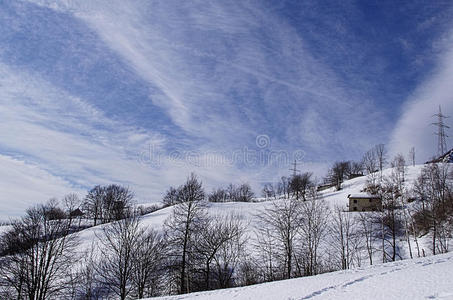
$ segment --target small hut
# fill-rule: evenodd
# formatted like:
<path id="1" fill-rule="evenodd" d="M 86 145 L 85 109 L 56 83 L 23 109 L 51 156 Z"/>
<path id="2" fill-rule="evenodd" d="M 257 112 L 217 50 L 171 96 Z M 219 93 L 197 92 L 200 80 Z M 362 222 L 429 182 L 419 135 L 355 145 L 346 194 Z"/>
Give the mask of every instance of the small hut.
<path id="1" fill-rule="evenodd" d="M 348 195 L 349 203 L 349 210 L 350 212 L 361 211 L 359 212 L 366 211 L 381 211 L 382 209 L 382 201 L 380 197 L 376 195 L 373 195 L 365 193 L 362 193 L 358 194 L 352 194 Z"/>
<path id="2" fill-rule="evenodd" d="M 78 208 L 70 212 L 70 216 L 73 217 L 81 217 L 85 214 Z"/>

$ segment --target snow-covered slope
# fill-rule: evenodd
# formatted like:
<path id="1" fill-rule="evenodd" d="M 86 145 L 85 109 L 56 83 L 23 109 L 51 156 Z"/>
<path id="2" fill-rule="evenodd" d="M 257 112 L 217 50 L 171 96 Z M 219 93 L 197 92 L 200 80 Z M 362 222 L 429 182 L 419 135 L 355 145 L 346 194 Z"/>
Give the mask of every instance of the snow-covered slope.
<path id="1" fill-rule="evenodd" d="M 376 300 L 403 299 L 453 299 L 453 252 L 447 254 L 383 264 L 364 268 L 328 273 L 314 276 L 261 284 L 245 287 L 196 293 L 178 296 L 163 297 L 154 299 L 191 299 L 202 300 L 207 299 L 211 300 L 220 299 L 258 299 L 262 300 L 295 299 L 372 299 Z"/>
<path id="2" fill-rule="evenodd" d="M 323 195 L 325 200 L 332 206 L 336 205 L 346 206 L 348 202 L 347 196 L 350 194 L 356 194 L 361 192 L 365 187 L 369 176 L 362 176 L 364 177 L 359 177 L 343 182 L 341 191 L 335 191 L 335 188 L 331 188 L 321 192 Z M 418 165 L 406 167 L 405 182 L 406 188 L 411 189 L 415 180 L 419 175 L 424 165 Z M 392 172 L 391 168 L 383 170 L 382 176 L 390 176 Z"/>
<path id="3" fill-rule="evenodd" d="M 257 222 L 257 215 L 266 208 L 272 205 L 272 201 L 264 201 L 262 202 L 255 202 L 249 203 L 239 202 L 217 203 L 208 203 L 207 206 L 209 214 L 214 215 L 223 215 L 234 214 L 238 216 L 243 220 L 247 227 L 247 233 L 253 241 L 254 232 Z M 343 182 L 342 190 L 337 191 L 333 188 L 321 192 L 328 205 L 333 208 L 336 204 L 347 209 L 348 200 L 347 195 L 361 192 L 365 186 L 368 178 L 364 176 Z M 146 215 L 142 219 L 142 225 L 157 230 L 161 230 L 164 222 L 171 214 L 173 207 L 168 207 Z M 92 241 L 96 240 L 96 236 L 101 233 L 102 226 L 107 225 L 101 225 L 84 230 L 79 233 L 79 237 L 81 241 L 79 248 L 81 250 L 85 250 L 89 248 Z M 407 167 L 406 180 L 407 187 L 410 188 L 415 178 L 419 175 L 423 165 L 418 165 L 414 167 Z M 392 169 L 387 169 L 383 171 L 383 175 L 390 175 Z"/>
<path id="4" fill-rule="evenodd" d="M 254 232 L 257 224 L 257 215 L 266 208 L 272 205 L 272 201 L 263 201 L 261 202 L 244 203 L 240 202 L 218 203 L 208 203 L 208 212 L 212 215 L 223 215 L 234 214 L 241 218 L 247 227 L 247 233 L 250 238 L 250 247 L 255 236 Z M 344 182 L 342 186 L 342 190 L 337 191 L 333 188 L 322 191 L 321 193 L 329 206 L 333 208 L 336 204 L 347 210 L 348 199 L 347 195 L 361 192 L 365 186 L 367 181 L 367 175 L 350 180 Z M 142 225 L 160 231 L 164 222 L 171 214 L 173 207 L 168 207 L 146 215 L 142 219 Z M 93 243 L 101 233 L 103 225 L 94 227 L 83 230 L 79 234 L 80 241 L 79 250 L 82 252 L 90 248 Z M 406 180 L 407 187 L 411 189 L 412 183 L 419 174 L 424 165 L 418 165 L 414 167 L 407 167 Z M 383 176 L 390 175 L 393 169 L 387 169 L 383 171 Z M 7 226 L 0 226 L 0 232 L 6 231 Z"/>
<path id="5" fill-rule="evenodd" d="M 421 299 L 427 297 L 435 298 L 453 299 L 453 254 L 436 256 L 404 261 L 345 271 L 324 274 L 316 276 L 263 284 L 247 287 L 199 293 L 182 296 L 168 297 L 163 299 L 261 299 L 353 299 Z M 267 207 L 272 206 L 272 201 L 248 203 L 208 203 L 208 212 L 212 215 L 219 215 L 234 214 L 240 217 L 247 226 L 248 242 L 250 247 L 253 242 L 254 233 L 257 223 L 257 215 Z M 362 192 L 368 179 L 364 176 L 344 182 L 342 190 L 336 191 L 332 188 L 322 192 L 323 197 L 330 207 L 339 205 L 347 209 L 348 195 Z M 173 207 L 168 207 L 146 215 L 142 219 L 142 225 L 160 231 L 166 219 L 171 215 Z M 102 232 L 102 227 L 108 224 L 85 229 L 78 234 L 80 241 L 78 248 L 81 252 L 90 249 L 92 244 Z M 419 175 L 423 165 L 407 168 L 406 179 L 406 187 L 410 189 L 415 179 Z M 383 171 L 383 175 L 391 175 L 391 168 Z M 402 256 L 405 258 L 409 257 L 402 252 Z M 425 251 L 427 255 L 430 251 Z"/>

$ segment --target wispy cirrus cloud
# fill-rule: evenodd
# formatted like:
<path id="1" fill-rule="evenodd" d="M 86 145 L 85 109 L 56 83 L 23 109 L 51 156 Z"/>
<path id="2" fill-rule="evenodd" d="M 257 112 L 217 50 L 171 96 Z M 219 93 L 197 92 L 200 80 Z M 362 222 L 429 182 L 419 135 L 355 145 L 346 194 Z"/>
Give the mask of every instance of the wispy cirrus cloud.
<path id="1" fill-rule="evenodd" d="M 87 189 L 97 184 L 117 183 L 128 186 L 134 191 L 139 202 L 158 202 L 168 186 L 180 184 L 191 171 L 195 170 L 204 180 L 208 188 L 230 181 L 245 182 L 253 178 L 264 180 L 275 179 L 262 171 L 257 172 L 256 167 L 266 167 L 265 163 L 258 161 L 245 161 L 246 150 L 241 147 L 236 148 L 236 156 L 227 151 L 219 151 L 185 150 L 171 151 L 166 138 L 159 134 L 125 124 L 117 120 L 112 120 L 86 102 L 59 89 L 30 72 L 12 68 L 0 63 L 0 111 L 2 139 L 0 144 L 2 167 L 0 187 L 2 191 L 2 203 L 0 207 L 0 221 L 21 215 L 28 206 L 44 202 L 53 197 L 62 198 L 66 193 L 75 192 L 83 197 Z M 252 169 L 238 170 L 235 165 L 240 162 Z"/>
<path id="2" fill-rule="evenodd" d="M 83 190 L 95 184 L 106 184 L 112 182 L 133 186 L 137 189 L 141 197 L 146 197 L 144 191 L 153 186 L 151 175 L 146 167 L 140 164 L 138 157 L 139 150 L 150 143 L 157 149 L 165 145 L 165 138 L 158 134 L 153 134 L 108 118 L 88 104 L 54 87 L 34 74 L 10 68 L 0 63 L 0 109 L 2 138 L 0 145 L 2 152 L 21 161 L 30 163 L 64 182 L 64 187 L 79 190 Z M 157 195 L 149 194 L 150 198 Z M 34 198 L 31 192 L 30 200 Z"/>
<path id="3" fill-rule="evenodd" d="M 136 1 L 128 2 L 117 1 L 99 2 L 88 5 L 78 1 L 60 2 L 49 5 L 48 0 L 43 3 L 60 11 L 71 13 L 85 22 L 144 79 L 158 91 L 150 95 L 150 101 L 166 111 L 174 123 L 190 135 L 203 138 L 204 143 L 215 147 L 235 144 L 235 140 L 251 143 L 258 130 L 275 134 L 275 141 L 287 145 L 290 140 L 293 147 L 302 145 L 313 157 L 322 152 L 329 156 L 328 143 L 333 139 L 343 147 L 348 147 L 347 138 L 352 136 L 366 144 L 370 142 L 369 131 L 374 130 L 383 117 L 370 101 L 351 93 L 351 89 L 342 87 L 341 81 L 330 68 L 318 62 L 306 47 L 302 36 L 284 20 L 259 2 L 193 2 L 189 3 Z M 361 131 L 351 124 L 363 123 Z M 319 139 L 311 140 L 314 131 Z M 281 122 L 281 128 L 276 128 L 276 122 Z M 290 118 L 292 122 L 282 123 Z"/>
<path id="4" fill-rule="evenodd" d="M 436 46 L 436 67 L 417 88 L 407 100 L 402 110 L 401 116 L 391 135 L 390 147 L 393 154 L 398 153 L 406 154 L 411 147 L 415 147 L 417 163 L 422 163 L 437 155 L 437 128 L 432 124 L 438 121 L 434 114 L 438 114 L 438 107 L 441 106 L 443 114 L 449 116 L 453 116 L 453 50 L 453 31 L 449 34 L 443 35 L 443 38 L 438 40 Z M 448 150 L 452 148 L 453 144 L 451 138 L 453 136 L 452 131 L 447 129 L 446 133 L 451 137 L 447 139 L 447 144 Z M 452 118 L 445 120 L 447 125 L 453 128 Z"/>
<path id="5" fill-rule="evenodd" d="M 372 8 L 353 2 L 330 5 L 315 2 L 229 1 L 77 1 L 30 0 L 2 4 L 5 9 L 0 12 L 0 94 L 0 131 L 4 137 L 0 142 L 0 155 L 18 163 L 8 165 L 10 169 L 32 166 L 68 190 L 84 190 L 95 184 L 120 183 L 135 189 L 140 201 L 158 201 L 167 186 L 181 183 L 190 171 L 197 171 L 208 188 L 229 182 L 251 182 L 257 190 L 261 184 L 287 174 L 294 153 L 303 153 L 303 170 L 314 171 L 319 178 L 333 160 L 359 158 L 366 149 L 377 143 L 386 142 L 393 127 L 404 95 L 414 86 L 429 57 L 417 50 L 422 48 L 416 30 L 402 31 L 396 27 L 400 20 L 411 15 L 412 4 L 396 9 L 390 5 Z M 245 161 L 244 153 L 274 154 L 280 151 L 289 155 L 286 159 L 272 158 Z M 426 29 L 438 24 L 423 12 L 420 17 Z M 256 142 L 256 136 L 266 135 L 270 142 L 263 149 Z M 417 20 L 410 19 L 403 27 L 412 29 Z M 59 194 L 63 190 L 42 186 Z M 417 58 L 416 66 L 408 63 L 413 57 Z M 48 194 L 35 191 L 40 198 Z"/>

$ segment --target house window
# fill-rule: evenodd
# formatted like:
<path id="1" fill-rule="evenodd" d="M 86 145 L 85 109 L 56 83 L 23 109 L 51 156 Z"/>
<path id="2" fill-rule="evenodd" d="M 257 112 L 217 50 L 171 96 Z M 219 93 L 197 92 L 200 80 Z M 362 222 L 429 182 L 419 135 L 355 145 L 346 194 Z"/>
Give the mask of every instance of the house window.
<path id="1" fill-rule="evenodd" d="M 354 202 L 356 205 L 357 201 L 358 200 L 353 200 L 353 204 Z"/>
<path id="2" fill-rule="evenodd" d="M 356 211 L 357 211 L 357 207 L 353 207 L 353 210 Z"/>
<path id="3" fill-rule="evenodd" d="M 369 199 L 370 204 L 372 201 L 372 199 Z"/>

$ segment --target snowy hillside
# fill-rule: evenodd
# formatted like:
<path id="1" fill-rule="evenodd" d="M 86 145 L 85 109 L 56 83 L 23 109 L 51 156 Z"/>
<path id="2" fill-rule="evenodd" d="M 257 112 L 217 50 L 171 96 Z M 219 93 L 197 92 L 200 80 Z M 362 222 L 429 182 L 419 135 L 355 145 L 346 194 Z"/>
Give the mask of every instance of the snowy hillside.
<path id="1" fill-rule="evenodd" d="M 221 290 L 158 298 L 156 299 L 193 299 L 202 300 L 207 299 L 211 300 L 220 299 L 258 299 L 262 300 L 289 299 L 381 299 L 385 300 L 394 299 L 453 299 L 453 253 L 446 254 L 373 266 L 364 268 L 328 273 L 315 276 L 280 281 L 239 288 Z"/>
<path id="2" fill-rule="evenodd" d="M 247 232 L 252 242 L 257 223 L 257 216 L 262 211 L 272 205 L 271 199 L 270 201 L 254 202 L 249 203 L 243 202 L 213 203 L 208 203 L 208 213 L 211 215 L 224 215 L 233 214 L 238 216 L 247 226 Z M 348 198 L 346 197 L 350 194 L 359 193 L 366 186 L 367 177 L 363 176 L 349 180 L 344 182 L 340 191 L 335 191 L 334 187 L 321 192 L 328 205 L 332 208 L 337 204 L 347 210 Z M 173 207 L 168 207 L 143 216 L 141 225 L 157 230 L 161 230 L 164 222 L 171 214 Z M 79 249 L 81 252 L 89 249 L 92 243 L 101 233 L 102 227 L 108 225 L 101 225 L 90 228 L 84 230 L 79 233 L 80 242 Z M 418 165 L 414 167 L 407 167 L 406 182 L 407 188 L 411 188 L 413 182 L 420 172 L 424 165 Z M 383 176 L 391 174 L 392 169 L 387 169 L 383 171 Z"/>
<path id="3" fill-rule="evenodd" d="M 255 229 L 257 222 L 257 215 L 265 209 L 271 206 L 273 201 L 280 201 L 271 199 L 269 201 L 255 202 L 238 202 L 216 203 L 208 203 L 208 211 L 210 215 L 224 215 L 233 214 L 237 216 L 246 223 L 249 236 L 253 239 Z M 367 180 L 367 176 L 364 176 L 345 181 L 342 186 L 342 190 L 338 191 L 333 188 L 328 189 L 321 192 L 328 205 L 332 208 L 337 205 L 342 207 L 347 211 L 348 199 L 348 195 L 361 192 L 365 187 Z M 153 229 L 160 230 L 165 221 L 171 214 L 173 207 L 168 207 L 146 215 L 142 219 L 142 225 Z M 85 230 L 80 233 L 80 237 L 82 242 L 81 248 L 86 249 L 92 240 L 96 238 L 96 232 L 100 233 L 101 229 L 104 225 L 91 228 Z M 424 165 L 417 165 L 414 167 L 407 167 L 406 182 L 406 186 L 410 189 L 415 179 L 419 174 Z M 393 169 L 387 169 L 383 171 L 383 176 L 390 175 Z"/>
<path id="4" fill-rule="evenodd" d="M 345 181 L 342 185 L 342 190 L 336 192 L 334 187 L 327 190 L 321 192 L 326 200 L 332 207 L 336 204 L 346 207 L 348 201 L 347 196 L 350 194 L 356 194 L 361 192 L 365 188 L 367 181 L 368 176 L 364 176 Z M 407 189 L 411 189 L 415 180 L 419 175 L 424 165 L 418 165 L 414 166 L 410 166 L 406 167 L 405 181 L 405 185 Z M 385 177 L 391 175 L 392 169 L 390 168 L 384 170 L 382 175 Z"/>
<path id="5" fill-rule="evenodd" d="M 235 215 L 235 220 L 240 220 L 242 236 L 237 241 L 241 248 L 232 253 L 228 247 L 225 253 L 234 257 L 236 264 L 227 265 L 228 271 L 231 270 L 231 284 L 203 289 L 189 289 L 195 291 L 236 286 L 253 285 L 245 287 L 195 293 L 186 295 L 169 297 L 163 299 L 246 299 L 309 299 L 313 298 L 328 299 L 418 299 L 427 297 L 453 299 L 453 254 L 431 256 L 429 241 L 430 233 L 424 232 L 417 234 L 417 239 L 409 237 L 406 240 L 403 232 L 395 233 L 393 240 L 393 258 L 388 254 L 388 240 L 381 239 L 380 222 L 372 225 L 365 225 L 367 230 L 375 230 L 373 239 L 369 236 L 364 240 L 365 233 L 359 227 L 358 217 L 369 219 L 376 217 L 374 213 L 369 214 L 348 213 L 348 195 L 363 192 L 368 180 L 365 176 L 343 182 L 340 192 L 333 188 L 322 191 L 322 200 L 300 202 L 270 199 L 257 199 L 253 202 L 206 203 L 206 212 L 211 216 L 210 220 L 224 220 L 215 216 Z M 280 272 L 285 265 L 281 262 L 282 256 L 277 251 L 282 248 L 278 235 L 272 235 L 272 224 L 266 223 L 262 217 L 268 208 L 276 209 L 274 204 L 291 203 L 306 207 L 321 204 L 320 209 L 326 216 L 320 226 L 325 233 L 319 236 L 319 242 L 315 258 L 318 262 L 316 271 L 306 270 L 307 263 L 298 269 L 293 269 L 287 277 Z M 101 257 L 102 250 L 113 248 L 98 241 L 107 233 L 103 230 L 112 224 L 103 224 L 77 232 L 76 256 L 89 259 L 83 260 L 72 275 L 77 277 L 87 267 L 99 265 L 112 259 Z M 141 217 L 138 225 L 163 233 L 165 221 L 171 218 L 174 210 L 178 211 L 185 204 L 180 204 L 155 211 Z M 339 239 L 337 214 L 357 221 L 348 233 L 346 252 L 340 252 Z M 290 256 L 305 259 L 314 252 L 307 251 L 307 236 L 303 234 L 306 227 L 298 227 L 302 228 L 293 242 L 294 247 L 300 247 Z M 404 186 L 405 190 L 410 191 L 423 166 L 406 167 Z M 141 297 L 155 295 L 170 295 L 178 292 L 172 287 L 168 287 L 169 282 L 162 283 L 160 287 L 162 292 L 145 294 Z M 171 257 L 172 248 L 161 248 L 165 258 Z M 259 284 L 263 282 L 298 277 L 298 279 Z M 213 228 L 203 227 L 209 236 L 214 235 Z M 390 176 L 392 169 L 383 170 L 383 177 Z M 166 225 L 166 234 L 171 235 L 175 230 Z M 217 266 L 222 267 L 223 257 L 218 256 Z M 417 244 L 417 248 L 408 246 L 412 238 Z M 156 273 L 153 278 L 165 277 L 169 274 Z M 308 210 L 296 210 L 297 217 Z M 428 256 L 411 260 L 403 260 L 411 257 L 411 252 L 413 257 Z M 382 261 L 396 260 L 397 262 L 382 264 Z M 0 232 L 7 230 L 8 226 L 2 226 Z M 315 215 L 304 215 L 306 220 Z M 204 242 L 200 233 L 198 242 Z M 331 272 L 339 269 L 349 269 L 344 271 Z M 345 218 L 341 226 L 347 226 Z M 246 274 L 242 270 L 252 270 Z M 447 250 L 450 238 L 446 242 Z M 309 275 L 323 273 L 316 276 Z"/>

